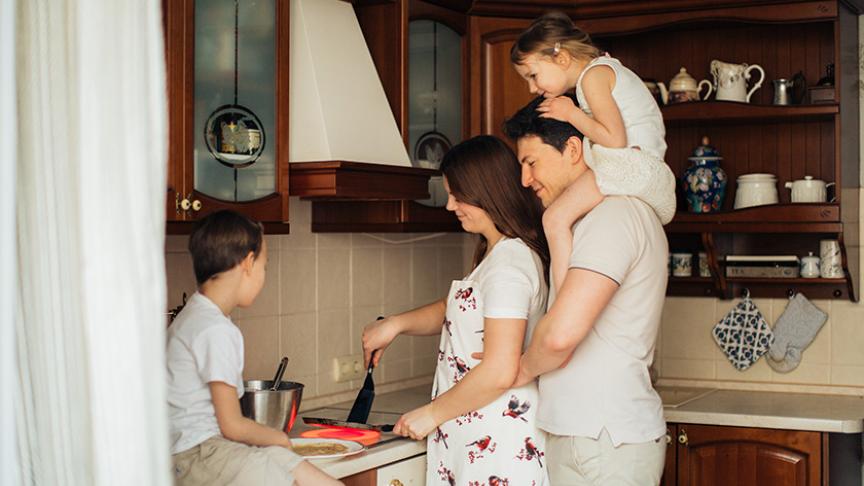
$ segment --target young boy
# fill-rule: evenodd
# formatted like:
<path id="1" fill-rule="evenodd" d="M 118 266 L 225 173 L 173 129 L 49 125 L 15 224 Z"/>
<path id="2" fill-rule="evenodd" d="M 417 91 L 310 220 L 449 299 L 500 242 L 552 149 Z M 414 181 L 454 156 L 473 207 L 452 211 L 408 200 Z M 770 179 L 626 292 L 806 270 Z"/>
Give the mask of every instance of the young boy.
<path id="1" fill-rule="evenodd" d="M 175 482 L 177 486 L 244 485 L 342 485 L 294 453 L 287 433 L 257 423 L 242 416 L 238 400 L 244 390 L 243 380 L 244 350 L 242 333 L 228 317 L 234 308 L 250 306 L 264 285 L 267 250 L 260 224 L 233 211 L 219 211 L 199 220 L 188 241 L 198 288 L 168 330 L 167 357 L 169 414 Z"/>

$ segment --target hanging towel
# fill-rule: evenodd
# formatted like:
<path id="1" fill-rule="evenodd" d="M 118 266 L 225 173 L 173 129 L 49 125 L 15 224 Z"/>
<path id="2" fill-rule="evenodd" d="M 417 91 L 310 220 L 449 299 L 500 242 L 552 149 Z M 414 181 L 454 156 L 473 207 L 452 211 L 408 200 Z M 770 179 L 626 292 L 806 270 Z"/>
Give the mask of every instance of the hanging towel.
<path id="1" fill-rule="evenodd" d="M 743 371 L 747 369 L 764 354 L 766 353 L 775 340 L 771 329 L 759 310 L 749 297 L 748 291 L 743 300 L 738 304 L 722 319 L 714 327 L 712 333 L 716 342 L 736 369 Z"/>
<path id="2" fill-rule="evenodd" d="M 799 365 L 803 350 L 809 346 L 829 316 L 809 301 L 802 293 L 797 293 L 789 302 L 786 308 L 775 324 L 773 330 L 775 338 L 774 343 L 770 347 L 767 359 L 769 366 L 777 372 L 786 373 L 791 371 Z"/>

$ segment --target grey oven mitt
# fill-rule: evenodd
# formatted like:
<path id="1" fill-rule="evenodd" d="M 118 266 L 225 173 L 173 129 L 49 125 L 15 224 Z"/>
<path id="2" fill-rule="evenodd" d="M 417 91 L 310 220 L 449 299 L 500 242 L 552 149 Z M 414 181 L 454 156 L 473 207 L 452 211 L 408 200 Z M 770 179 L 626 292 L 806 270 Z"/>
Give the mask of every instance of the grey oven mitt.
<path id="1" fill-rule="evenodd" d="M 751 365 L 767 352 L 774 340 L 774 336 L 764 317 L 750 298 L 748 292 L 742 301 L 738 304 L 722 319 L 714 326 L 712 333 L 715 340 L 735 368 L 741 371 L 748 369 Z"/>
<path id="2" fill-rule="evenodd" d="M 797 293 L 789 302 L 786 308 L 775 324 L 773 329 L 775 340 L 769 351 L 767 360 L 770 367 L 777 372 L 784 373 L 792 371 L 799 365 L 803 350 L 809 346 L 828 318 L 827 314 L 810 302 L 802 293 Z"/>

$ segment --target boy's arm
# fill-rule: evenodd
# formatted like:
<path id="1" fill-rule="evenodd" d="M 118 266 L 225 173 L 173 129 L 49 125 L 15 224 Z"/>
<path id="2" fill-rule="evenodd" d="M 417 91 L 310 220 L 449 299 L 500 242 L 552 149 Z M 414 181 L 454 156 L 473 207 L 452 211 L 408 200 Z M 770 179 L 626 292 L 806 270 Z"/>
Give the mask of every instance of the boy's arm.
<path id="1" fill-rule="evenodd" d="M 291 443 L 286 433 L 260 424 L 243 416 L 241 411 L 236 388 L 223 382 L 214 381 L 209 382 L 209 386 L 218 424 L 222 433 L 225 438 L 233 441 L 255 446 L 267 446 L 276 445 L 291 448 Z"/>

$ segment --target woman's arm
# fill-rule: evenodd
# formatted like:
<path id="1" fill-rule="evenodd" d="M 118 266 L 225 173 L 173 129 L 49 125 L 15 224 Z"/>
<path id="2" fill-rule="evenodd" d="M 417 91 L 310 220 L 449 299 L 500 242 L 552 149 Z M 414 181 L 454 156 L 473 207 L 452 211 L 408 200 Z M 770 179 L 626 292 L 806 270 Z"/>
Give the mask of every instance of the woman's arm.
<path id="1" fill-rule="evenodd" d="M 526 319 L 500 319 L 484 318 L 484 356 L 482 361 L 465 374 L 460 382 L 428 404 L 403 415 L 394 427 L 394 433 L 420 440 L 426 436 L 442 423 L 489 404 L 510 388 L 516 378 L 526 327 Z"/>
<path id="2" fill-rule="evenodd" d="M 223 382 L 215 381 L 209 383 L 210 390 L 218 425 L 223 436 L 229 440 L 255 446 L 269 446 L 276 445 L 291 448 L 291 443 L 286 433 L 260 424 L 243 416 L 240 407 L 236 388 Z"/>
<path id="3" fill-rule="evenodd" d="M 442 299 L 427 305 L 368 324 L 364 329 L 362 337 L 362 343 L 364 354 L 364 362 L 367 367 L 374 351 L 378 351 L 374 356 L 374 366 L 378 365 L 385 348 L 400 334 L 416 336 L 422 336 L 440 334 L 443 324 L 446 307 L 446 302 Z"/>

